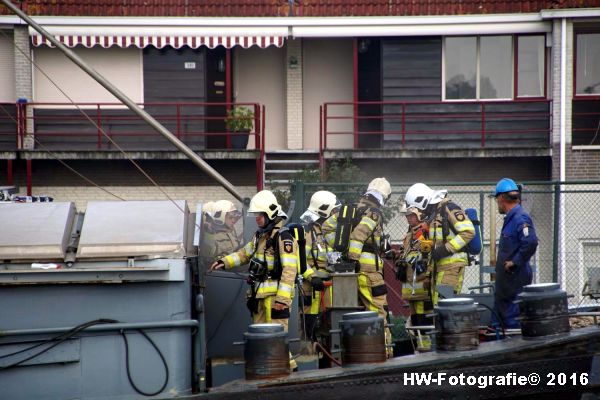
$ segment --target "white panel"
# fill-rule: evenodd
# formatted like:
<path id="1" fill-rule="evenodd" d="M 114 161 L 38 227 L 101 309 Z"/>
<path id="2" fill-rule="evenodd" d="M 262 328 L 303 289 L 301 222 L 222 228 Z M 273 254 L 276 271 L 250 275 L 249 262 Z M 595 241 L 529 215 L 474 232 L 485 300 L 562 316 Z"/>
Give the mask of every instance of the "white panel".
<path id="1" fill-rule="evenodd" d="M 141 82 L 141 65 L 140 48 L 112 48 L 106 49 L 99 47 L 90 49 L 78 47 L 74 51 L 95 69 L 134 101 L 143 102 Z M 118 100 L 62 54 L 60 50 L 43 46 L 34 49 L 35 59 L 39 66 L 70 97 L 76 102 L 118 102 Z M 36 68 L 34 72 L 34 84 L 35 102 L 54 102 L 65 103 L 69 100 Z"/>
<path id="2" fill-rule="evenodd" d="M 129 201 L 125 202 L 109 201 L 93 201 L 88 204 L 79 242 L 78 253 L 78 258 L 105 258 L 139 256 L 158 256 L 181 257 L 185 255 L 185 245 L 187 241 L 187 219 L 189 212 L 186 201 L 178 200 L 174 204 L 170 201 Z"/>
<path id="3" fill-rule="evenodd" d="M 14 49 L 12 35 L 5 36 L 0 34 L 0 102 L 16 102 L 15 93 L 15 81 L 14 58 Z"/>
<path id="4" fill-rule="evenodd" d="M 248 49 L 235 48 L 234 53 L 235 58 L 234 67 L 235 71 L 234 84 L 235 102 L 256 102 L 265 105 L 267 118 L 265 126 L 266 146 L 267 150 L 286 149 L 285 124 L 285 69 L 284 64 L 285 50 L 274 47 L 263 49 L 253 47 Z M 253 148 L 254 140 L 251 136 L 248 148 Z"/>
<path id="5" fill-rule="evenodd" d="M 304 111 L 303 120 L 303 148 L 308 149 L 319 149 L 319 106 L 326 102 L 353 102 L 353 48 L 352 39 L 326 39 L 310 40 L 303 40 L 303 92 Z M 327 139 L 327 148 L 347 148 L 353 146 L 353 135 L 330 135 Z M 353 132 L 353 122 L 350 118 L 346 120 L 329 120 L 328 126 L 331 131 Z M 336 106 L 333 111 L 335 115 L 352 116 L 354 107 L 350 106 Z"/>

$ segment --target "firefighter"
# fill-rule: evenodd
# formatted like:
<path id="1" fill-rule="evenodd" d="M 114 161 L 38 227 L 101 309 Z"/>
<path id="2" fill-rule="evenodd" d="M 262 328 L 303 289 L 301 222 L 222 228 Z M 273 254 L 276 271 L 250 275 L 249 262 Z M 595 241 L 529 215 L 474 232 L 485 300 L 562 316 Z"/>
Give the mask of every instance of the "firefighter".
<path id="1" fill-rule="evenodd" d="M 380 256 L 380 247 L 383 234 L 383 216 L 380 210 L 391 194 L 391 186 L 385 178 L 375 178 L 370 183 L 365 194 L 359 199 L 358 209 L 364 209 L 359 224 L 351 231 L 347 259 L 355 261 L 358 274 L 359 294 L 359 299 L 366 309 L 372 311 L 377 311 L 379 315 L 387 319 L 387 288 L 384 281 L 383 272 L 383 261 Z"/>
<path id="2" fill-rule="evenodd" d="M 255 195 L 251 200 L 248 212 L 255 215 L 256 221 L 259 228 L 253 239 L 238 251 L 225 256 L 214 262 L 210 269 L 230 269 L 237 266 L 248 264 L 250 290 L 248 294 L 247 305 L 252 315 L 253 323 L 277 323 L 282 324 L 287 332 L 296 276 L 299 269 L 299 261 L 298 246 L 296 241 L 289 231 L 282 229 L 287 216 L 282 210 L 273 193 L 267 190 L 263 190 Z"/>
<path id="3" fill-rule="evenodd" d="M 241 212 L 237 209 L 233 202 L 226 200 L 220 200 L 214 203 L 214 210 L 212 214 L 212 245 L 208 248 L 203 245 L 202 252 L 203 257 L 210 258 L 211 262 L 233 252 L 238 250 L 241 244 L 239 238 L 235 229 L 235 225 L 242 216 Z M 243 266 L 232 268 L 238 272 L 244 272 Z"/>
<path id="4" fill-rule="evenodd" d="M 394 261 L 396 268 L 396 278 L 402 282 L 402 299 L 408 302 L 410 313 L 410 322 L 412 326 L 432 325 L 432 320 L 425 315 L 433 313 L 433 307 L 429 293 L 424 287 L 423 282 L 427 279 L 426 275 L 432 243 L 428 238 L 428 227 L 424 220 L 423 214 L 417 207 L 408 207 L 404 204 L 400 211 L 405 214 L 409 226 L 399 251 L 394 254 Z M 425 351 L 431 348 L 430 337 L 422 332 L 417 332 L 418 338 L 418 350 Z"/>
<path id="5" fill-rule="evenodd" d="M 517 318 L 519 314 L 519 307 L 514 302 L 524 286 L 531 284 L 533 275 L 529 261 L 536 251 L 538 243 L 536 232 L 531 218 L 520 204 L 520 188 L 512 179 L 504 178 L 497 183 L 495 194 L 499 213 L 505 215 L 504 222 L 502 228 L 495 269 L 496 273 L 495 288 L 495 302 L 494 307 L 505 328 L 521 328 Z M 498 322 L 495 314 L 493 322 Z"/>
<path id="6" fill-rule="evenodd" d="M 415 207 L 423 212 L 428 225 L 428 236 L 434 242 L 427 273 L 428 277 L 424 282 L 425 288 L 431 291 L 431 296 L 434 307 L 437 303 L 439 296 L 439 286 L 443 285 L 452 287 L 455 294 L 461 292 L 464 275 L 464 269 L 469 263 L 469 257 L 465 249 L 468 242 L 472 240 L 475 235 L 475 229 L 472 223 L 461 208 L 447 197 L 447 190 L 434 191 L 423 183 L 416 183 L 409 188 L 405 196 L 405 201 L 408 207 Z"/>
<path id="7" fill-rule="evenodd" d="M 328 191 L 318 191 L 312 195 L 309 206 L 300 218 L 305 225 L 306 250 L 305 248 L 307 265 L 316 273 L 327 275 L 328 255 L 332 251 L 323 236 L 322 225 L 332 214 L 339 205 L 335 194 Z M 304 281 L 302 286 L 303 296 L 302 302 L 303 308 L 305 335 L 312 340 L 316 340 L 315 331 L 321 309 L 331 306 L 331 287 L 326 290 L 320 277 L 316 276 L 310 281 Z"/>
<path id="8" fill-rule="evenodd" d="M 200 258 L 203 265 L 207 266 L 214 262 L 215 258 L 213 255 L 214 241 L 214 225 L 213 214 L 215 210 L 215 202 L 211 201 L 202 204 L 201 244 L 200 242 Z"/>
<path id="9" fill-rule="evenodd" d="M 402 289 L 402 298 L 409 303 L 411 314 L 411 321 L 413 325 L 428 325 L 430 321 L 425 321 L 425 315 L 431 312 L 433 309 L 428 291 L 424 289 L 423 282 L 426 278 L 426 274 L 429 254 L 425 248 L 428 240 L 428 226 L 423 220 L 423 214 L 417 207 L 407 207 L 405 213 L 405 215 L 409 226 L 408 231 L 402 242 L 402 248 L 395 258 L 395 264 L 397 268 L 397 277 L 403 282 Z"/>

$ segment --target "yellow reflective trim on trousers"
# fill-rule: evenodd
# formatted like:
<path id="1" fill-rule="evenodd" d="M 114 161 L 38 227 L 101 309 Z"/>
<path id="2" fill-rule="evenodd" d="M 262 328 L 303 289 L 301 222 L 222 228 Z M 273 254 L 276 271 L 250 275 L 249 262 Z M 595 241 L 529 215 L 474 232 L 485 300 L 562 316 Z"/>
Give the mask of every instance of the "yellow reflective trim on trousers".
<path id="1" fill-rule="evenodd" d="M 292 298 L 293 286 L 287 284 L 283 282 L 279 282 L 279 286 L 277 290 L 277 295 L 286 298 Z"/>
<path id="2" fill-rule="evenodd" d="M 413 304 L 415 310 L 415 314 L 420 315 L 425 314 L 425 310 L 424 301 L 414 301 Z"/>
<path id="3" fill-rule="evenodd" d="M 308 314 L 314 315 L 319 314 L 320 308 L 320 304 L 322 292 L 318 291 L 313 291 L 312 296 L 312 300 L 310 308 Z"/>
<path id="4" fill-rule="evenodd" d="M 270 296 L 265 298 L 264 297 L 265 315 L 266 323 L 271 323 L 272 321 L 271 315 L 272 303 L 273 297 Z"/>
<path id="5" fill-rule="evenodd" d="M 378 307 L 373 304 L 373 299 L 366 275 L 362 274 L 359 274 L 358 279 L 359 293 L 364 297 L 368 304 L 369 311 L 373 311 L 378 312 Z"/>
<path id="6" fill-rule="evenodd" d="M 458 253 L 455 253 L 450 256 L 443 258 L 438 261 L 437 262 L 437 266 L 443 266 L 458 263 L 462 263 L 466 264 L 468 263 L 468 259 L 467 258 L 466 253 L 462 252 Z"/>
<path id="7" fill-rule="evenodd" d="M 260 283 L 257 289 L 257 294 L 273 294 L 277 293 L 278 287 L 278 281 L 267 280 L 265 281 Z"/>

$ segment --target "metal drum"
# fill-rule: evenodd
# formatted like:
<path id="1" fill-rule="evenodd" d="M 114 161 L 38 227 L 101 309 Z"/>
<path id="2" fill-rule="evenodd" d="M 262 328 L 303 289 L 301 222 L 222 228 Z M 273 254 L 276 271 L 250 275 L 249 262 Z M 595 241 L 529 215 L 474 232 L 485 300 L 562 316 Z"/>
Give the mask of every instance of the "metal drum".
<path id="1" fill-rule="evenodd" d="M 342 366 L 347 366 L 357 364 L 386 362 L 385 330 L 384 319 L 375 312 L 371 311 L 365 312 L 356 312 L 344 314 L 339 324 L 341 333 L 342 361 Z"/>
<path id="2" fill-rule="evenodd" d="M 438 350 L 447 351 L 457 351 L 472 350 L 477 348 L 479 344 L 479 313 L 475 301 L 470 298 L 453 298 L 440 300 L 435 308 L 436 344 Z"/>
<path id="3" fill-rule="evenodd" d="M 290 374 L 289 355 L 289 346 L 288 335 L 281 324 L 253 324 L 248 327 L 248 332 L 244 333 L 244 338 L 245 378 L 249 380 L 266 379 L 286 376 Z"/>
<path id="4" fill-rule="evenodd" d="M 570 328 L 567 295 L 565 291 L 560 289 L 559 283 L 544 283 L 525 286 L 522 293 L 518 295 L 518 302 L 520 310 L 522 337 L 536 337 L 569 332 Z"/>

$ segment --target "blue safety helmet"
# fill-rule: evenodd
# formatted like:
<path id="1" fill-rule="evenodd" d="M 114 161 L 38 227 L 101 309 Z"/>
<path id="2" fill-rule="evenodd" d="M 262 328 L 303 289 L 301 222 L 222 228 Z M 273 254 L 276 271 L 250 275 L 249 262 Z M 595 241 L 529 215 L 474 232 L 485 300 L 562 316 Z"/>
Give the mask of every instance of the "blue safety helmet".
<path id="1" fill-rule="evenodd" d="M 497 182 L 495 193 L 495 197 L 503 193 L 516 192 L 514 191 L 520 192 L 519 186 L 516 183 L 516 182 L 509 178 L 504 178 Z"/>

